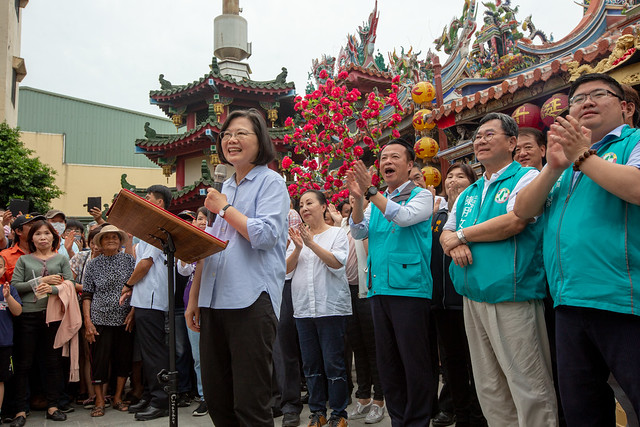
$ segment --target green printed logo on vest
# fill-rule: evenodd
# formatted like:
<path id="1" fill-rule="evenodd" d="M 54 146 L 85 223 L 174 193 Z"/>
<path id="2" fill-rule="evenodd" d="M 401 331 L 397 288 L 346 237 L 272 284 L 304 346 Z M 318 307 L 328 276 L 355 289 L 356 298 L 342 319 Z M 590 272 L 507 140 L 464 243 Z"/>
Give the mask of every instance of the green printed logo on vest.
<path id="1" fill-rule="evenodd" d="M 497 192 L 494 200 L 498 203 L 503 203 L 507 201 L 511 192 L 510 191 L 507 187 L 501 189 Z"/>
<path id="2" fill-rule="evenodd" d="M 605 154 L 601 157 L 605 160 L 612 163 L 616 163 L 617 161 L 617 155 L 613 152 L 609 152 Z"/>

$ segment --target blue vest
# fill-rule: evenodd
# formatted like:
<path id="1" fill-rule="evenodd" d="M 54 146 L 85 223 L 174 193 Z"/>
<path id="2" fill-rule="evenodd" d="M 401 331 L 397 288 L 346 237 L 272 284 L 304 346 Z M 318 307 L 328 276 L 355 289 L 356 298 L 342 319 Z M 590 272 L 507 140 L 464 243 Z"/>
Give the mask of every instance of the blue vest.
<path id="1" fill-rule="evenodd" d="M 432 294 L 432 279 L 430 271 L 431 241 L 431 223 L 430 219 L 408 227 L 401 227 L 385 218 L 378 208 L 372 204 L 369 225 L 368 285 L 369 289 L 368 296 L 383 295 L 404 296 L 430 299 Z M 420 191 L 427 191 L 417 187 L 412 189 L 408 199 L 399 203 L 403 206 Z"/>
<path id="2" fill-rule="evenodd" d="M 546 292 L 542 259 L 542 231 L 540 221 L 527 225 L 521 233 L 501 241 L 487 242 L 468 242 L 474 262 L 466 267 L 460 267 L 451 262 L 450 273 L 457 292 L 472 300 L 480 302 L 496 303 L 508 301 L 515 302 L 543 298 Z M 485 179 L 482 178 L 472 184 L 460 195 L 456 204 L 456 229 L 472 226 L 507 213 L 508 198 L 518 182 L 532 168 L 524 168 L 513 161 L 510 166 L 490 185 L 483 202 L 482 195 Z"/>
<path id="3" fill-rule="evenodd" d="M 593 308 L 622 313 L 638 315 L 640 306 L 640 220 L 640 206 L 628 203 L 605 190 L 583 173 L 579 175 L 574 186 L 572 186 L 573 169 L 569 167 L 560 177 L 550 192 L 545 207 L 544 259 L 550 290 L 556 306 L 562 305 Z M 607 136 L 597 152 L 598 156 L 611 162 L 625 164 L 640 138 L 640 130 L 624 127 L 620 137 Z"/>

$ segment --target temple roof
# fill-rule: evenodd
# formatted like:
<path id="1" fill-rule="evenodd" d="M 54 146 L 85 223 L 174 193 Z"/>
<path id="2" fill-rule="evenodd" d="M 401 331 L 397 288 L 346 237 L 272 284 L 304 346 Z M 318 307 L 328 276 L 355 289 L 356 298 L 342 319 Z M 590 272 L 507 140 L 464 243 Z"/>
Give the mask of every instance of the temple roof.
<path id="1" fill-rule="evenodd" d="M 231 76 L 223 75 L 212 71 L 201 78 L 191 83 L 184 85 L 172 85 L 170 89 L 153 90 L 149 92 L 151 102 L 157 104 L 167 115 L 169 112 L 170 104 L 188 104 L 193 102 L 192 97 L 199 95 L 204 99 L 222 91 L 228 94 L 243 92 L 249 94 L 279 96 L 290 94 L 295 90 L 295 86 L 294 82 L 281 82 L 277 80 L 267 81 L 237 80 Z"/>
<path id="2" fill-rule="evenodd" d="M 639 30 L 640 26 L 630 26 L 621 31 L 615 31 L 611 33 L 607 33 L 601 38 L 591 44 L 565 56 L 537 65 L 474 93 L 452 100 L 433 110 L 432 115 L 436 121 L 440 121 L 453 113 L 457 114 L 467 110 L 471 110 L 481 105 L 485 105 L 493 100 L 497 100 L 508 94 L 513 94 L 520 90 L 530 87 L 539 82 L 546 82 L 555 77 L 569 74 L 582 66 L 587 67 L 596 60 L 607 57 L 616 47 L 616 43 L 622 35 L 630 35 Z M 448 120 L 444 127 L 448 127 L 454 123 Z"/>

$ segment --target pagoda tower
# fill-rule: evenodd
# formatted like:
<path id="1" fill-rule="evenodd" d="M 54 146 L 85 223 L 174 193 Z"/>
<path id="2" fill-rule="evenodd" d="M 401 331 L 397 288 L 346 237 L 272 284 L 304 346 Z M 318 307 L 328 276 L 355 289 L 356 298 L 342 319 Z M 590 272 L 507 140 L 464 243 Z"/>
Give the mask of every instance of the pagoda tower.
<path id="1" fill-rule="evenodd" d="M 136 152 L 146 155 L 149 159 L 162 167 L 165 177 L 176 173 L 176 187 L 170 211 L 177 212 L 186 209 L 194 210 L 203 205 L 207 187 L 213 186 L 212 173 L 219 160 L 215 145 L 222 124 L 230 112 L 239 109 L 255 108 L 264 114 L 273 141 L 279 153 L 286 153 L 291 147 L 284 146 L 284 119 L 294 115 L 295 84 L 286 81 L 287 71 L 285 67 L 272 81 L 255 81 L 250 78 L 251 68 L 246 61 L 251 55 L 251 44 L 247 40 L 247 22 L 240 14 L 239 0 L 222 0 L 223 13 L 214 19 L 214 55 L 209 66 L 209 70 L 202 78 L 187 84 L 175 85 L 165 79 L 163 74 L 159 75 L 160 90 L 150 90 L 150 102 L 158 107 L 170 118 L 181 133 L 169 135 L 157 133 L 146 124 L 145 129 L 145 138 L 136 140 Z M 277 169 L 279 163 L 277 159 L 270 167 Z M 228 175 L 232 173 L 232 167 L 227 165 Z"/>

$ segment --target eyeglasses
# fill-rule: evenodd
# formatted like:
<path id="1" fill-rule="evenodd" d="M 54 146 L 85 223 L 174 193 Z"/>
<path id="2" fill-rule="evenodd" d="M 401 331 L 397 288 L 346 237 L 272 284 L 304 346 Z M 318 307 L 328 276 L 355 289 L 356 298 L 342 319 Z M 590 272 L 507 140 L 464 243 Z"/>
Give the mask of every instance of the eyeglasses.
<path id="1" fill-rule="evenodd" d="M 507 135 L 503 133 L 497 133 L 489 132 L 485 134 L 476 134 L 474 137 L 474 143 L 479 141 L 483 139 L 487 142 L 489 142 L 497 135 Z"/>
<path id="2" fill-rule="evenodd" d="M 575 95 L 569 99 L 569 103 L 571 106 L 583 104 L 589 97 L 593 102 L 597 102 L 608 96 L 613 96 L 621 100 L 623 99 L 618 95 L 613 92 L 606 89 L 597 89 L 588 93 Z"/>
<path id="3" fill-rule="evenodd" d="M 245 140 L 249 135 L 254 134 L 255 136 L 255 132 L 250 132 L 242 129 L 235 132 L 225 131 L 220 133 L 220 137 L 221 141 L 227 141 L 234 137 L 238 140 Z"/>

